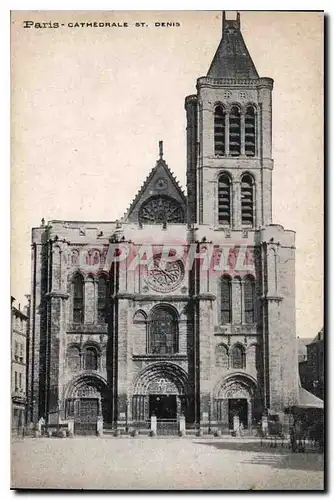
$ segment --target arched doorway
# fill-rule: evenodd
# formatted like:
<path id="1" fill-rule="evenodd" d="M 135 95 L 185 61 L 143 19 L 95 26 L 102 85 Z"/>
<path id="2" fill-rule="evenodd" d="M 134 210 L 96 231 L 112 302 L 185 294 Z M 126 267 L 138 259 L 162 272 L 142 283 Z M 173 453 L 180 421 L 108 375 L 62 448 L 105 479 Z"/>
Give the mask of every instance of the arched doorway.
<path id="1" fill-rule="evenodd" d="M 132 420 L 138 422 L 147 422 L 153 414 L 159 420 L 177 420 L 180 415 L 184 415 L 186 411 L 186 398 L 185 389 L 187 381 L 187 373 L 180 367 L 172 363 L 156 363 L 150 365 L 142 370 L 135 379 L 134 384 L 132 402 Z"/>
<path id="2" fill-rule="evenodd" d="M 213 409 L 214 419 L 226 429 L 233 429 L 233 417 L 238 415 L 240 423 L 246 429 L 250 429 L 252 424 L 254 402 L 254 398 L 257 386 L 256 380 L 244 374 L 233 374 L 225 378 L 217 384 L 214 393 L 214 407 Z"/>
<path id="3" fill-rule="evenodd" d="M 96 434 L 98 418 L 102 416 L 104 395 L 106 388 L 106 382 L 101 376 L 93 375 L 85 375 L 71 381 L 66 392 L 65 405 L 65 415 L 66 419 L 70 418 L 74 419 L 74 433 L 83 435 L 92 434 Z"/>

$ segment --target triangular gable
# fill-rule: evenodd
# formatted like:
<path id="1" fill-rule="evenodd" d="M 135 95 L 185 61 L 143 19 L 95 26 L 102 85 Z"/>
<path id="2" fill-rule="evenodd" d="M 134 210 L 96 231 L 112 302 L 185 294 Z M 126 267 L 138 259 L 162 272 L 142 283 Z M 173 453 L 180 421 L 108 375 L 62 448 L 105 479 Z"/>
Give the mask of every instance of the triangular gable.
<path id="1" fill-rule="evenodd" d="M 175 177 L 164 160 L 161 157 L 157 162 L 155 167 L 153 168 L 135 197 L 127 211 L 122 218 L 123 222 L 133 222 L 138 223 L 139 210 L 142 204 L 144 203 L 153 196 L 167 196 L 178 202 L 182 207 L 186 215 L 186 197 L 183 191 Z"/>

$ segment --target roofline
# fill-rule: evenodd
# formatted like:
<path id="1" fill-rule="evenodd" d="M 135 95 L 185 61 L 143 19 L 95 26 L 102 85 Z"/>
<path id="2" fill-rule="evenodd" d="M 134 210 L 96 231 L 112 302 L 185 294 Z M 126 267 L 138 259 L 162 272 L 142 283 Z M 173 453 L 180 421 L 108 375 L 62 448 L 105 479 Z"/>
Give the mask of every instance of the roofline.
<path id="1" fill-rule="evenodd" d="M 20 310 L 13 306 L 12 307 L 12 312 L 13 312 L 23 317 L 28 320 L 29 318 L 29 316 L 24 313 Z"/>

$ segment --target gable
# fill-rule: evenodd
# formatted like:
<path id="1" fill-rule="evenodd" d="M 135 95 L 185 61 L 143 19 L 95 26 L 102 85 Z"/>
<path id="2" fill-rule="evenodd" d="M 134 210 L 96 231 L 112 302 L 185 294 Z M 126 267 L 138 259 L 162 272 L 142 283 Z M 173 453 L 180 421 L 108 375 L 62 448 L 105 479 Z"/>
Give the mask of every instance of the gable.
<path id="1" fill-rule="evenodd" d="M 150 221 L 156 218 L 156 223 L 163 223 L 159 218 L 163 210 L 168 216 L 167 222 L 178 223 L 186 221 L 186 197 L 178 183 L 164 160 L 161 157 L 157 162 L 129 207 L 123 218 L 123 222 L 144 223 L 155 223 Z"/>

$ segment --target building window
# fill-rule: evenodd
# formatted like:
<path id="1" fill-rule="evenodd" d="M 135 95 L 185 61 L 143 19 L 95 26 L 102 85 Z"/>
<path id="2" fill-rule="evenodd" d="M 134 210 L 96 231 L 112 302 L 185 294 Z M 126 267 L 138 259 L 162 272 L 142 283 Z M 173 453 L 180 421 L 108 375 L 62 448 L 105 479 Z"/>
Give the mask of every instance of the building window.
<path id="1" fill-rule="evenodd" d="M 77 274 L 74 278 L 72 283 L 73 289 L 73 323 L 83 323 L 84 319 L 84 281 L 81 275 Z"/>
<path id="2" fill-rule="evenodd" d="M 254 314 L 255 292 L 255 282 L 253 278 L 249 276 L 245 279 L 244 284 L 244 313 L 245 323 L 254 323 Z"/>
<path id="3" fill-rule="evenodd" d="M 246 364 L 245 361 L 246 361 L 245 356 L 245 352 L 243 347 L 239 345 L 237 345 L 232 348 L 231 353 L 231 364 L 233 369 L 244 369 Z"/>
<path id="4" fill-rule="evenodd" d="M 67 352 L 67 360 L 68 368 L 74 371 L 76 371 L 80 370 L 80 351 L 78 347 L 76 346 L 69 346 Z"/>
<path id="5" fill-rule="evenodd" d="M 232 317 L 231 311 L 232 307 L 231 294 L 231 278 L 227 276 L 221 278 L 220 289 L 221 298 L 220 303 L 220 319 L 221 324 L 227 324 L 231 323 L 231 315 Z"/>
<path id="6" fill-rule="evenodd" d="M 21 390 L 22 386 L 22 373 L 19 373 L 19 387 Z"/>
<path id="7" fill-rule="evenodd" d="M 98 356 L 96 348 L 92 347 L 87 347 L 85 350 L 85 369 L 88 370 L 97 370 L 98 368 Z"/>
<path id="8" fill-rule="evenodd" d="M 158 307 L 152 312 L 149 327 L 149 352 L 153 354 L 172 354 L 178 352 L 178 345 L 177 332 L 178 328 L 176 315 L 172 309 L 162 307 Z"/>
<path id="9" fill-rule="evenodd" d="M 230 225 L 231 221 L 231 181 L 228 175 L 224 174 L 219 176 L 218 183 L 218 223 L 221 225 Z"/>
<path id="10" fill-rule="evenodd" d="M 228 347 L 222 344 L 217 346 L 216 346 L 215 350 L 216 366 L 220 368 L 227 369 L 228 369 Z"/>
<path id="11" fill-rule="evenodd" d="M 14 356 L 15 361 L 18 361 L 19 355 L 18 351 L 19 349 L 18 343 L 19 342 L 15 341 Z"/>
<path id="12" fill-rule="evenodd" d="M 225 146 L 225 118 L 226 114 L 225 109 L 221 106 L 216 106 L 214 114 L 214 135 L 215 155 L 224 156 L 226 151 Z"/>
<path id="13" fill-rule="evenodd" d="M 23 362 L 23 345 L 21 342 L 19 345 L 19 360 L 22 364 Z"/>
<path id="14" fill-rule="evenodd" d="M 246 156 L 250 156 L 251 157 L 255 156 L 256 146 L 256 127 L 255 114 L 255 110 L 253 106 L 247 106 L 246 110 L 245 119 L 245 152 Z"/>
<path id="15" fill-rule="evenodd" d="M 98 282 L 98 302 L 97 306 L 98 310 L 98 322 L 101 323 L 105 322 L 106 317 L 105 314 L 106 303 L 107 295 L 107 288 L 106 279 L 103 277 L 99 277 Z"/>
<path id="16" fill-rule="evenodd" d="M 242 176 L 241 183 L 241 211 L 242 225 L 249 226 L 253 226 L 254 220 L 254 207 L 253 184 L 253 180 L 251 176 L 247 174 Z"/>
<path id="17" fill-rule="evenodd" d="M 18 387 L 18 379 L 17 375 L 18 375 L 16 371 L 14 373 L 14 383 L 15 391 L 17 391 Z"/>
<path id="18" fill-rule="evenodd" d="M 241 117 L 239 108 L 236 106 L 232 106 L 229 116 L 229 152 L 230 156 L 240 156 L 241 152 Z"/>

